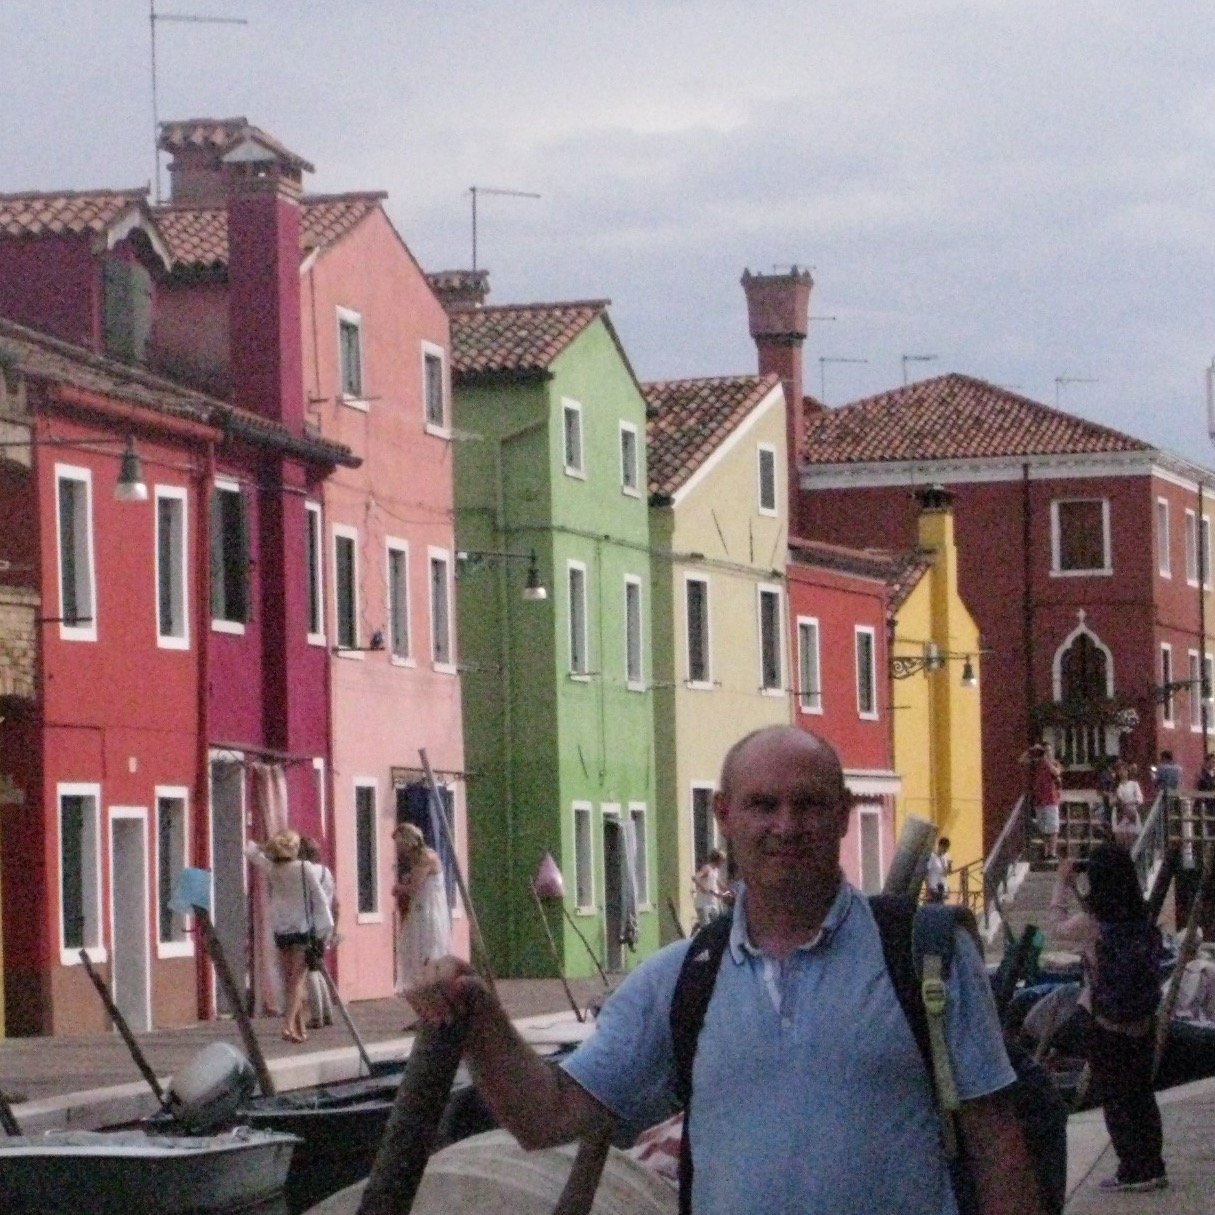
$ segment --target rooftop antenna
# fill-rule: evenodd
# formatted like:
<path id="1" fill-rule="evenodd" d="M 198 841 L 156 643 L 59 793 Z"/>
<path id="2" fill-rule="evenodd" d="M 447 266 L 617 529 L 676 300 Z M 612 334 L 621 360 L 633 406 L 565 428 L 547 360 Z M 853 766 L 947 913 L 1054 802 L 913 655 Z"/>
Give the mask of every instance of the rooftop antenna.
<path id="1" fill-rule="evenodd" d="M 477 201 L 480 194 L 538 199 L 542 196 L 537 193 L 519 190 L 502 188 L 480 187 L 474 185 L 469 188 L 471 199 L 472 270 L 475 274 L 477 267 Z"/>
<path id="2" fill-rule="evenodd" d="M 155 0 L 149 0 L 149 14 L 151 37 L 151 89 L 153 128 L 154 172 L 153 176 L 154 198 L 156 205 L 161 204 L 160 181 L 159 125 L 158 104 L 157 56 L 157 23 L 247 25 L 247 19 L 175 13 L 157 13 Z"/>
<path id="3" fill-rule="evenodd" d="M 1055 377 L 1054 381 L 1055 387 L 1055 405 L 1057 409 L 1060 405 L 1061 388 L 1066 385 L 1084 383 L 1094 383 L 1099 382 L 1096 378 L 1086 377 L 1077 377 L 1063 375 Z"/>
<path id="4" fill-rule="evenodd" d="M 835 363 L 868 364 L 868 358 L 844 357 L 820 356 L 818 360 L 820 364 L 820 401 L 824 404 L 826 403 L 825 384 L 825 366 L 829 363 Z"/>
<path id="5" fill-rule="evenodd" d="M 901 355 L 903 386 L 908 385 L 908 363 L 913 362 L 929 362 L 934 361 L 939 357 L 934 354 L 905 354 Z"/>

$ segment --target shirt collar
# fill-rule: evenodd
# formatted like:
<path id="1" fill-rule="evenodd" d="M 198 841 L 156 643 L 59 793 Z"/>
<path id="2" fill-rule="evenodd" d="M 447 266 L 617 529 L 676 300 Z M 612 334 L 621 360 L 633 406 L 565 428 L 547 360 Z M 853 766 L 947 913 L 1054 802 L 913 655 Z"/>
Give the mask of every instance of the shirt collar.
<path id="1" fill-rule="evenodd" d="M 799 946 L 799 950 L 811 950 L 829 945 L 833 935 L 846 918 L 858 893 L 841 875 L 839 887 L 822 925 L 813 938 Z M 748 956 L 762 957 L 763 953 L 750 939 L 746 913 L 747 905 L 747 892 L 745 883 L 739 882 L 736 888 L 736 898 L 729 940 L 729 948 L 732 959 L 737 964 L 742 964 Z"/>

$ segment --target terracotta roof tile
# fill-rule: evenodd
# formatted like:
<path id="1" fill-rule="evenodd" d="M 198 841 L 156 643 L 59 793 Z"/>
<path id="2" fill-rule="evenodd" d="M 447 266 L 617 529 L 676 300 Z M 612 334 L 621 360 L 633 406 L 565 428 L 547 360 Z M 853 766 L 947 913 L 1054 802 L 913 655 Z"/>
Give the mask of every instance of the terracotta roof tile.
<path id="1" fill-rule="evenodd" d="M 595 320 L 606 312 L 608 300 L 496 306 L 454 313 L 450 317 L 453 369 L 458 377 L 498 373 L 526 374 L 542 372 Z"/>
<path id="2" fill-rule="evenodd" d="M 647 442 L 650 492 L 669 495 L 677 491 L 741 422 L 780 381 L 776 375 L 688 379 L 643 384 L 642 389 L 648 405 Z"/>
<path id="3" fill-rule="evenodd" d="M 823 541 L 792 537 L 789 541 L 790 559 L 792 563 L 821 567 L 890 584 L 902 569 L 897 560 L 901 556 L 888 550 L 873 548 L 857 549 Z"/>
<path id="4" fill-rule="evenodd" d="M 227 264 L 228 254 L 226 215 L 224 208 L 208 208 L 170 205 L 153 210 L 154 219 L 164 236 L 176 266 L 199 268 L 223 267 Z M 337 242 L 380 205 L 386 195 L 382 192 L 362 192 L 338 195 L 305 195 L 301 201 L 301 252 L 326 248 Z"/>
<path id="5" fill-rule="evenodd" d="M 246 138 L 253 138 L 303 172 L 315 172 L 314 168 L 310 163 L 288 149 L 278 140 L 251 124 L 243 116 L 224 119 L 200 118 L 161 123 L 158 144 L 161 150 L 173 153 L 195 149 L 209 149 L 221 157 Z"/>
<path id="6" fill-rule="evenodd" d="M 808 411 L 803 463 L 826 464 L 1067 454 L 1093 454 L 1152 450 L 1149 445 L 1117 430 L 1073 416 L 987 382 L 959 374 L 951 374 L 910 385 L 821 413 Z"/>
<path id="7" fill-rule="evenodd" d="M 36 192 L 0 195 L 0 236 L 32 237 L 67 234 L 87 234 L 105 231 L 123 214 L 146 203 L 147 188 L 122 190 Z"/>

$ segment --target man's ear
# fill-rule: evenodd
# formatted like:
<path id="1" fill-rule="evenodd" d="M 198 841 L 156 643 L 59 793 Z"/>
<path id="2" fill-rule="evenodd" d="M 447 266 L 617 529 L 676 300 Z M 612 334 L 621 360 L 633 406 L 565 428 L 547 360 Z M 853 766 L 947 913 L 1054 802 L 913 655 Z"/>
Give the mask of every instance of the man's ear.
<path id="1" fill-rule="evenodd" d="M 728 803 L 721 791 L 714 791 L 712 806 L 714 817 L 723 834 L 728 836 L 727 832 L 728 812 Z"/>

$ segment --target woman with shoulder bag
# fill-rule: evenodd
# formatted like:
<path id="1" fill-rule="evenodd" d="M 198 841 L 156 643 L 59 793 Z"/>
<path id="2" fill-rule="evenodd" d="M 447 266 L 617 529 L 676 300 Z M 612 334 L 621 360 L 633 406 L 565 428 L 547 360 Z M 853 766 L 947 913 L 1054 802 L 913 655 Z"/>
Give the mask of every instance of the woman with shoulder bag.
<path id="1" fill-rule="evenodd" d="M 1094 1096 L 1101 1104 L 1106 1125 L 1118 1162 L 1117 1173 L 1099 1184 L 1101 1189 L 1132 1192 L 1162 1189 L 1168 1184 L 1163 1158 L 1161 1116 L 1153 1090 L 1156 1013 L 1160 1002 L 1161 933 L 1149 916 L 1133 862 L 1124 848 L 1106 843 L 1094 848 L 1080 877 L 1087 876 L 1087 890 L 1080 890 L 1076 865 L 1070 857 L 1061 862 L 1051 903 L 1055 940 L 1071 943 L 1081 955 L 1083 975 L 1078 1010 Z M 1072 911 L 1073 898 L 1080 908 Z"/>
<path id="2" fill-rule="evenodd" d="M 282 967 L 286 1004 L 282 1034 L 284 1040 L 300 1044 L 306 1040 L 303 1015 L 306 950 L 314 936 L 327 937 L 334 927 L 329 907 L 320 884 L 320 867 L 300 858 L 300 836 L 295 830 L 287 829 L 277 833 L 263 845 L 250 841 L 245 850 L 248 861 L 265 874 L 268 889 L 271 924 Z"/>

